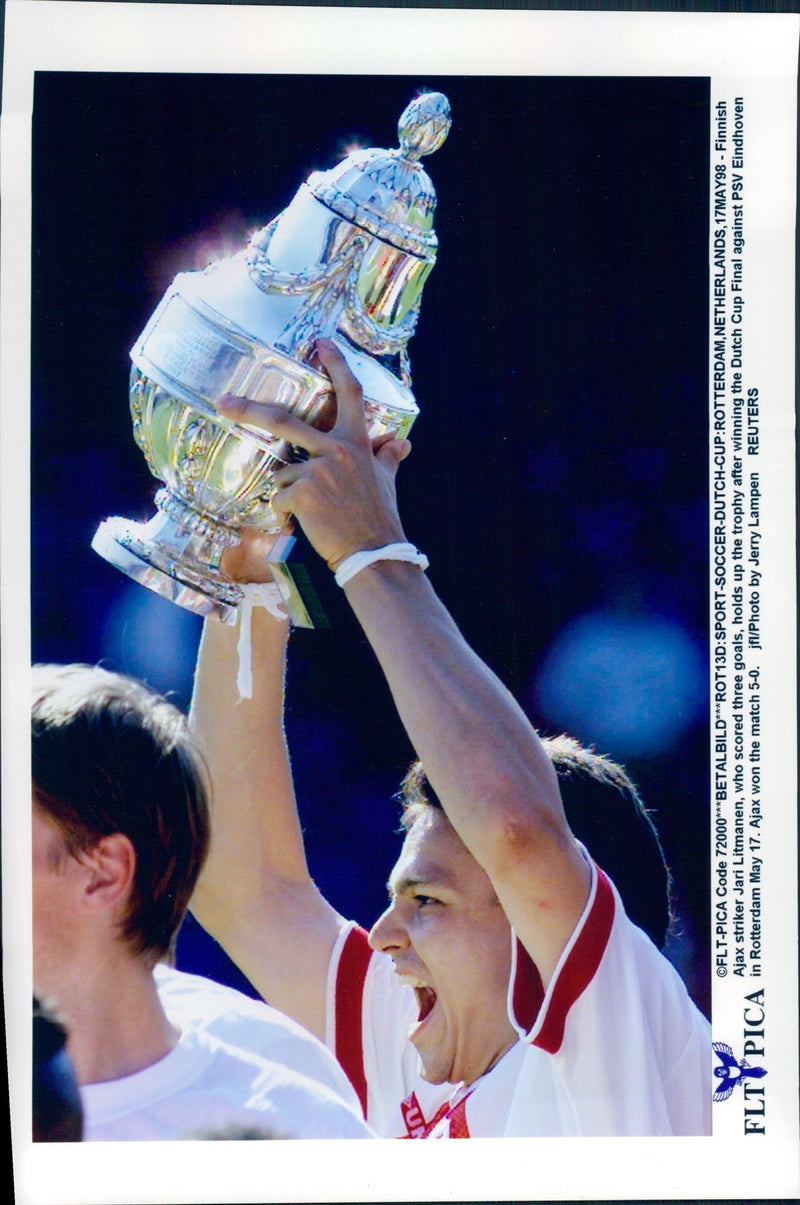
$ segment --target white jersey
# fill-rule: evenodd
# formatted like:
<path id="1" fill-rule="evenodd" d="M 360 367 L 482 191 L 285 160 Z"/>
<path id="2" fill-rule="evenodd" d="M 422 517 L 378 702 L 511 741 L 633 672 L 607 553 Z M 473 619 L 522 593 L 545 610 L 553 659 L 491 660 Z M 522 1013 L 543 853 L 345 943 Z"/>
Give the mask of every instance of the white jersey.
<path id="1" fill-rule="evenodd" d="M 331 1091 L 315 1081 L 222 1042 L 209 1034 L 187 1027 L 182 1030 L 179 1042 L 164 1058 L 139 1072 L 116 1080 L 82 1086 L 81 1095 L 84 1112 L 84 1141 L 165 1140 L 193 1138 L 254 1136 L 268 1138 L 363 1138 L 372 1136 L 359 1116 Z"/>
<path id="2" fill-rule="evenodd" d="M 159 964 L 154 973 L 161 1004 L 169 1020 L 180 1028 L 187 1026 L 210 1034 L 226 1043 L 283 1066 L 327 1086 L 360 1113 L 360 1105 L 353 1088 L 337 1061 L 323 1043 L 296 1022 L 263 1001 L 253 999 L 238 991 L 201 976 L 187 973 Z"/>
<path id="3" fill-rule="evenodd" d="M 592 863 L 592 884 L 588 903 L 560 959 L 545 994 L 536 967 L 512 931 L 512 970 L 508 996 L 509 1018 L 521 1037 L 491 1070 L 471 1085 L 429 1085 L 421 1078 L 418 1058 L 406 1036 L 418 1013 L 413 989 L 400 984 L 388 955 L 370 952 L 364 931 L 354 926 L 344 931 L 334 951 L 328 985 L 328 1041 L 353 1082 L 371 1128 L 384 1137 L 611 1136 L 705 1135 L 710 1133 L 711 1077 L 710 1026 L 691 1000 L 679 975 L 645 934 L 631 923 L 609 878 Z"/>

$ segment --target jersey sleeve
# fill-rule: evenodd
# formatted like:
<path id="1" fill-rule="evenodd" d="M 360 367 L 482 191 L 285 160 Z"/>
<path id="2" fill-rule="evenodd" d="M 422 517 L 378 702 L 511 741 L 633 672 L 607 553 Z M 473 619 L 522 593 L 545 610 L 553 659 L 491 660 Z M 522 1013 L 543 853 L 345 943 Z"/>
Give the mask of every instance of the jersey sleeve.
<path id="1" fill-rule="evenodd" d="M 162 1005 L 171 1022 L 179 1026 L 190 1025 L 196 1030 L 205 1032 L 233 1047 L 243 1050 L 284 1066 L 330 1088 L 352 1108 L 359 1106 L 350 1082 L 329 1050 L 304 1028 L 265 1002 L 252 999 L 234 989 L 202 977 L 159 965 L 155 968 L 154 976 Z"/>
<path id="2" fill-rule="evenodd" d="M 514 936 L 512 947 L 512 966 L 508 998 L 509 1019 L 521 1038 L 550 1053 L 556 1053 L 562 1045 L 567 1019 L 573 1006 L 593 980 L 601 964 L 611 933 L 616 910 L 616 897 L 609 878 L 592 862 L 592 879 L 589 897 L 583 913 L 560 958 L 546 992 L 536 967 L 520 940 Z"/>
<path id="3" fill-rule="evenodd" d="M 509 1116 L 508 1133 L 550 1132 L 540 1127 L 552 1124 L 556 1133 L 587 1136 L 698 1135 L 710 1133 L 710 1031 L 708 1023 L 693 1003 L 678 973 L 647 936 L 628 919 L 616 889 L 601 869 L 592 864 L 592 883 L 588 902 L 545 990 L 523 945 L 514 938 L 513 968 L 509 994 L 509 1016 L 529 1049 Z M 550 1120 L 542 1117 L 531 1132 L 531 1118 L 538 1113 L 538 1101 L 546 1097 L 551 1101 Z"/>

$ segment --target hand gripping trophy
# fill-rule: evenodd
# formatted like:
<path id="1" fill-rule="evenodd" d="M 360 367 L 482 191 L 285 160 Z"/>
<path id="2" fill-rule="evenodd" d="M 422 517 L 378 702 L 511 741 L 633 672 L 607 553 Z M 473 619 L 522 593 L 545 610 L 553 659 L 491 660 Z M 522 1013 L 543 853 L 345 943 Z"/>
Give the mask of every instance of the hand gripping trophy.
<path id="1" fill-rule="evenodd" d="M 432 226 L 436 192 L 419 159 L 441 147 L 451 126 L 447 97 L 428 92 L 414 99 L 399 118 L 399 149 L 358 149 L 329 171 L 312 173 L 286 209 L 256 234 L 241 253 L 200 270 L 177 275 L 131 351 L 130 403 L 134 436 L 154 476 L 165 483 L 155 496 L 157 513 L 144 525 L 116 516 L 100 524 L 91 547 L 130 577 L 191 611 L 234 623 L 244 590 L 219 569 L 222 552 L 239 541 L 242 528 L 279 533 L 282 525 L 271 506 L 275 472 L 295 455 L 287 442 L 217 413 L 216 400 L 229 393 L 281 405 L 309 423 L 324 428 L 332 425 L 335 403 L 329 378 L 310 364 L 317 338 L 333 338 L 362 387 L 372 437 L 392 430 L 405 437 L 419 411 L 412 394 L 407 345 L 417 322 L 422 288 L 436 258 L 437 239 Z M 279 536 L 270 555 L 270 568 L 294 624 L 314 626 L 286 559 L 293 538 Z"/>

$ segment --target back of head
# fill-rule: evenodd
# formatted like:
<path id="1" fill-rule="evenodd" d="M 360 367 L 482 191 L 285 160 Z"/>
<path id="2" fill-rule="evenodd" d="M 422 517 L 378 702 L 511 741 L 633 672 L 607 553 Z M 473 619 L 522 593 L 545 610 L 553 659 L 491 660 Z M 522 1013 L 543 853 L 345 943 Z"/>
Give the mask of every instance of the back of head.
<path id="1" fill-rule="evenodd" d="M 89 850 L 104 836 L 122 832 L 131 840 L 136 856 L 135 878 L 122 935 L 134 952 L 154 963 L 169 951 L 207 854 L 209 839 L 208 792 L 205 767 L 190 735 L 185 717 L 171 704 L 139 682 L 96 666 L 35 666 L 32 675 L 32 771 L 34 800 L 58 827 L 72 855 Z"/>
<path id="2" fill-rule="evenodd" d="M 567 736 L 542 738 L 542 743 L 557 773 L 565 814 L 572 833 L 582 842 L 593 859 L 611 878 L 619 891 L 629 917 L 661 948 L 665 942 L 671 919 L 670 900 L 670 876 L 655 826 L 634 785 L 622 767 Z M 427 780 L 421 762 L 413 762 L 402 783 L 400 797 L 403 808 L 403 827 L 407 829 L 419 813 L 419 808 L 442 806 Z"/>
<path id="3" fill-rule="evenodd" d="M 618 890 L 631 920 L 646 932 L 660 949 L 664 944 L 671 920 L 670 897 L 670 876 L 656 828 L 633 783 L 621 766 L 567 736 L 543 738 L 543 744 L 555 768 L 567 821 L 574 835 L 583 843 L 595 862 L 610 876 Z"/>

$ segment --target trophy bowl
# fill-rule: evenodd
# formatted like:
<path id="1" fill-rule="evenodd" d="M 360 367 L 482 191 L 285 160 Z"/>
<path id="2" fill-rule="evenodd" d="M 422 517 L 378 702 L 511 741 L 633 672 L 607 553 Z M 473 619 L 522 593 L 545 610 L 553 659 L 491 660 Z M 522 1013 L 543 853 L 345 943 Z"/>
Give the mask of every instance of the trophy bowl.
<path id="1" fill-rule="evenodd" d="M 177 274 L 131 351 L 130 405 L 134 437 L 153 475 L 164 483 L 155 496 L 156 514 L 145 524 L 115 516 L 100 524 L 91 547 L 130 577 L 191 611 L 235 623 L 244 592 L 219 566 L 224 550 L 238 543 L 243 527 L 277 534 L 268 563 L 295 626 L 314 626 L 296 574 L 286 561 L 292 542 L 272 508 L 275 472 L 298 455 L 289 444 L 247 424 L 231 421 L 217 412 L 217 400 L 229 393 L 282 406 L 310 424 L 329 430 L 335 420 L 335 399 L 328 376 L 310 364 L 318 337 L 332 338 L 362 386 L 370 435 L 407 434 L 417 414 L 406 346 L 416 326 L 423 284 L 436 259 L 437 241 L 432 226 L 435 191 L 418 158 L 439 148 L 450 128 L 449 105 L 442 93 L 426 93 L 413 100 L 399 120 L 399 149 L 358 149 L 330 171 L 313 173 L 281 214 L 256 233 L 242 252 L 197 271 Z"/>

